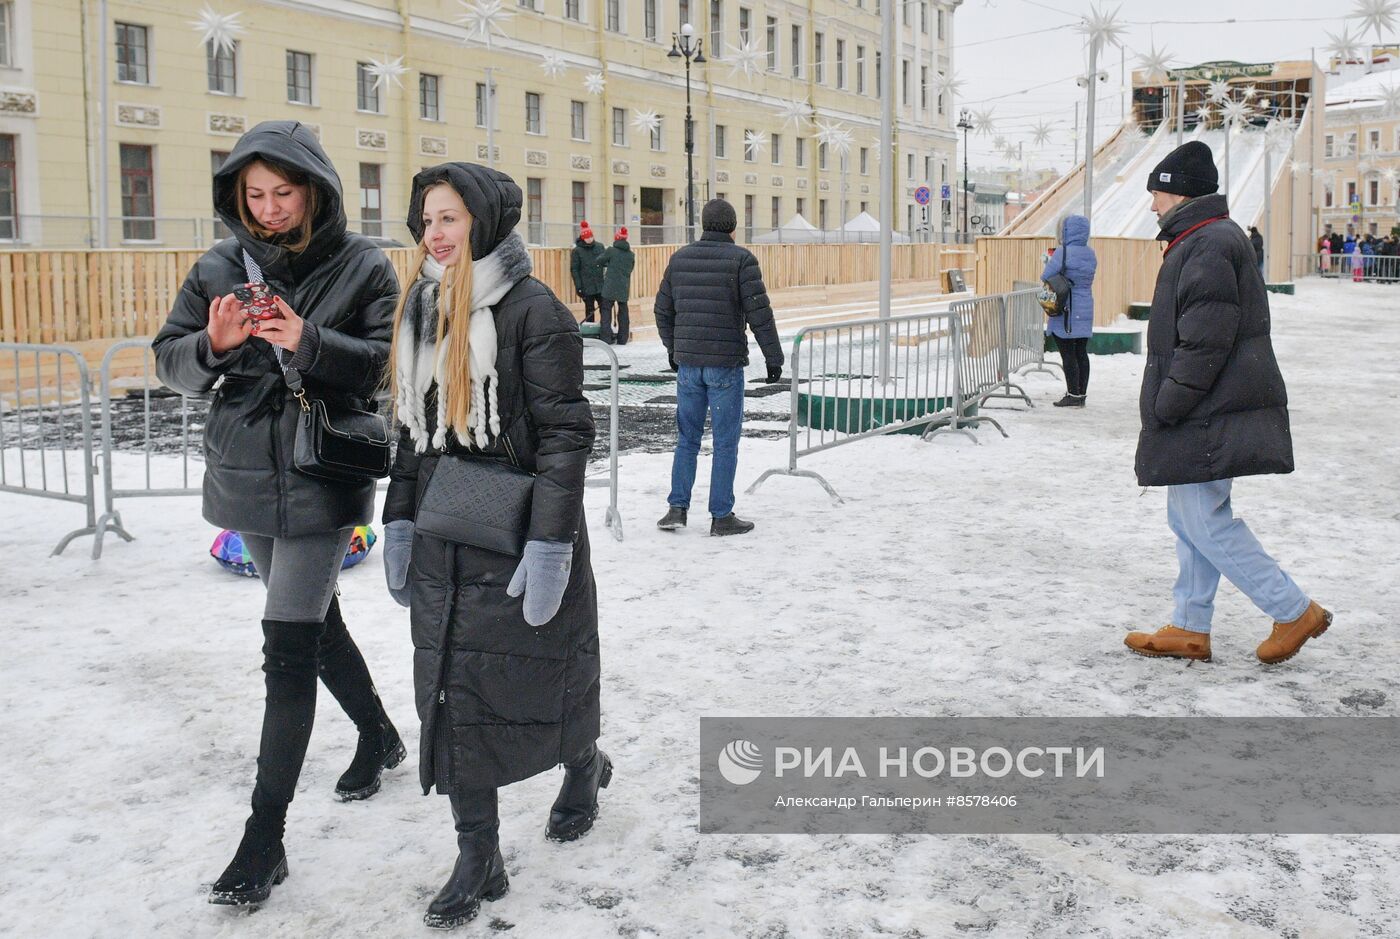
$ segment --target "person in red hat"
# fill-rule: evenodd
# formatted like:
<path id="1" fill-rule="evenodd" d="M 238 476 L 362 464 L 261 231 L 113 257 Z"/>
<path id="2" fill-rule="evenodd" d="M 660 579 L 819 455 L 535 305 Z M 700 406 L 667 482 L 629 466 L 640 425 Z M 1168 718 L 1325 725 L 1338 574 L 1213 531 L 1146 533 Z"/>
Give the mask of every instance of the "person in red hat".
<path id="1" fill-rule="evenodd" d="M 601 296 L 603 285 L 603 273 L 602 260 L 605 248 L 596 242 L 588 221 L 582 220 L 579 227 L 579 234 L 571 255 L 571 273 L 576 293 L 585 303 L 585 322 L 593 322 L 595 307 L 602 307 Z"/>
<path id="2" fill-rule="evenodd" d="M 620 227 L 615 234 L 613 245 L 605 251 L 602 260 L 604 274 L 600 308 L 601 320 L 600 338 L 606 342 L 625 345 L 629 337 L 629 318 L 630 280 L 635 264 L 635 254 L 631 251 L 626 227 Z M 614 312 L 616 312 L 616 332 L 614 333 Z"/>

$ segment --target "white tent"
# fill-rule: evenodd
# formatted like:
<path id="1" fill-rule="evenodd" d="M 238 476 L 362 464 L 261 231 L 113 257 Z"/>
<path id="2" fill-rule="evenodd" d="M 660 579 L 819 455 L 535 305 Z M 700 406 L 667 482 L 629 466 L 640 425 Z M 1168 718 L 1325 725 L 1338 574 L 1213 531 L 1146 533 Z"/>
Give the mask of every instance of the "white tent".
<path id="1" fill-rule="evenodd" d="M 754 237 L 751 241 L 757 243 L 812 243 L 822 241 L 822 232 L 805 219 L 799 212 L 793 216 L 779 228 Z"/>
<path id="2" fill-rule="evenodd" d="M 846 223 L 842 230 L 847 233 L 856 235 L 849 240 L 864 242 L 878 242 L 881 229 L 880 223 L 867 212 L 862 212 Z M 892 234 L 892 242 L 897 243 L 908 243 L 909 237 L 895 230 Z"/>

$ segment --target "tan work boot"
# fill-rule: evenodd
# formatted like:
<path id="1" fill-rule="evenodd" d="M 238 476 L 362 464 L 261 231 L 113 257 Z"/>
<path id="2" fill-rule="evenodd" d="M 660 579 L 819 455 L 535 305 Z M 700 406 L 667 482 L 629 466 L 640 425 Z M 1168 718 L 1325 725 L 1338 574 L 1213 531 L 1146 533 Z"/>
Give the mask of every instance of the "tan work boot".
<path id="1" fill-rule="evenodd" d="M 1132 632 L 1125 637 L 1125 644 L 1133 652 L 1145 656 L 1182 658 L 1192 660 L 1207 661 L 1211 660 L 1210 634 L 1182 629 L 1168 624 L 1154 633 Z"/>
<path id="2" fill-rule="evenodd" d="M 1257 647 L 1257 656 L 1264 664 L 1276 664 L 1293 658 L 1308 639 L 1316 637 L 1327 631 L 1332 622 L 1333 614 L 1310 600 L 1309 605 L 1301 617 L 1289 623 L 1274 623 L 1271 636 Z"/>

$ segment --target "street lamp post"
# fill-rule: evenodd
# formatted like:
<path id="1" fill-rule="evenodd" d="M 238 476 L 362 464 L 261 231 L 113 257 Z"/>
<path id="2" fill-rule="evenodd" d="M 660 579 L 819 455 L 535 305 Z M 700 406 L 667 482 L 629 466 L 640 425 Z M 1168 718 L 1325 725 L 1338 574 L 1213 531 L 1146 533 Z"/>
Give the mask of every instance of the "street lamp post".
<path id="1" fill-rule="evenodd" d="M 668 54 L 668 58 L 685 58 L 686 99 L 685 128 L 685 147 L 687 162 L 687 224 L 689 241 L 695 241 L 695 191 L 693 158 L 694 154 L 694 128 L 691 103 L 691 63 L 703 64 L 707 61 L 702 53 L 703 39 L 694 39 L 694 28 L 689 22 L 681 26 L 679 34 L 673 34 L 673 46 Z"/>
<path id="2" fill-rule="evenodd" d="M 960 113 L 959 120 L 956 127 L 964 132 L 964 154 L 963 194 L 962 229 L 965 238 L 968 234 L 969 171 L 968 144 L 968 135 L 974 126 L 969 112 L 964 108 Z"/>

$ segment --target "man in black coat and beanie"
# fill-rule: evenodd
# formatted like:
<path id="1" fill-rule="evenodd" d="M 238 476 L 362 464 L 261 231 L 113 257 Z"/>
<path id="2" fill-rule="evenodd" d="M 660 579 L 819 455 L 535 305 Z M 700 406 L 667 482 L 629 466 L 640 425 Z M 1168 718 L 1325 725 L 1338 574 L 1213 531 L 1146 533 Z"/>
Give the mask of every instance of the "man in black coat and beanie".
<path id="1" fill-rule="evenodd" d="M 1333 615 L 1308 598 L 1231 511 L 1231 488 L 1235 476 L 1292 472 L 1293 461 L 1286 391 L 1271 344 L 1268 296 L 1249 237 L 1229 217 L 1227 199 L 1218 193 L 1218 175 L 1209 146 L 1192 140 L 1167 156 L 1151 173 L 1147 184 L 1166 248 L 1151 307 L 1147 339 L 1148 353 L 1140 400 L 1142 426 L 1135 469 L 1141 486 L 1168 486 L 1168 522 L 1176 535 L 1179 566 L 1172 623 L 1154 633 L 1130 632 L 1124 643 L 1142 655 L 1209 660 L 1214 596 L 1222 573 L 1275 621 L 1272 633 L 1257 649 L 1258 659 L 1269 665 L 1291 659 L 1307 640 L 1326 632 Z"/>
<path id="2" fill-rule="evenodd" d="M 676 251 L 666 269 L 654 305 L 655 322 L 677 376 L 677 409 L 678 441 L 674 456 L 669 510 L 657 526 L 670 532 L 685 527 L 706 415 L 710 415 L 714 449 L 709 500 L 711 535 L 743 534 L 753 529 L 753 523 L 734 516 L 734 482 L 743 415 L 744 369 L 748 362 L 746 326 L 753 331 L 766 361 L 768 383 L 780 381 L 784 357 L 758 259 L 733 241 L 737 220 L 733 206 L 723 199 L 710 200 L 703 209 L 701 239 Z"/>

